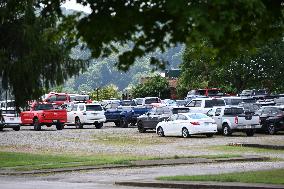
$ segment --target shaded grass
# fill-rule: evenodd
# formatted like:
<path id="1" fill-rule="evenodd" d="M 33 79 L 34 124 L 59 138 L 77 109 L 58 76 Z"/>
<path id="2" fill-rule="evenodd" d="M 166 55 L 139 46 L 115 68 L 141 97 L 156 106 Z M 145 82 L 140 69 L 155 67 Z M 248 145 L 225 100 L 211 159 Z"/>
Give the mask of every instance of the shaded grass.
<path id="1" fill-rule="evenodd" d="M 212 146 L 207 148 L 210 150 L 214 150 L 228 152 L 234 152 L 243 153 L 247 152 L 262 153 L 274 153 L 279 154 L 284 153 L 284 150 L 280 150 L 268 149 L 252 147 L 237 146 L 233 146 L 223 145 L 221 146 Z"/>
<path id="2" fill-rule="evenodd" d="M 277 169 L 275 170 L 255 171 L 246 172 L 230 173 L 225 174 L 209 175 L 204 175 L 188 176 L 184 175 L 180 176 L 164 177 L 160 177 L 156 178 L 159 180 L 172 181 L 208 181 L 229 182 L 233 182 L 252 183 L 256 183 L 275 184 L 279 184 L 283 185 L 284 183 L 283 174 L 284 176 L 284 169 Z"/>

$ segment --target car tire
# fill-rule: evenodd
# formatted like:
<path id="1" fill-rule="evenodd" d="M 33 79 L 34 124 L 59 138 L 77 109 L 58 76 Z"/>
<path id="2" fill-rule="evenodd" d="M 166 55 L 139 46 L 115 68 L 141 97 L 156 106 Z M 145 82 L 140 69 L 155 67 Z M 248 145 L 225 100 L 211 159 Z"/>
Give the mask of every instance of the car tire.
<path id="1" fill-rule="evenodd" d="M 183 128 L 182 131 L 182 137 L 184 138 L 188 138 L 190 136 L 189 132 L 187 128 Z"/>
<path id="2" fill-rule="evenodd" d="M 213 137 L 214 134 L 212 133 L 208 133 L 207 132 L 206 137 L 210 138 Z"/>
<path id="3" fill-rule="evenodd" d="M 102 122 L 100 123 L 95 123 L 95 128 L 97 129 L 101 129 L 103 127 L 103 123 Z"/>
<path id="4" fill-rule="evenodd" d="M 62 130 L 64 127 L 65 126 L 61 123 L 57 123 L 56 126 L 57 131 L 58 130 Z"/>
<path id="5" fill-rule="evenodd" d="M 12 129 L 15 131 L 19 131 L 20 130 L 20 126 L 17 126 Z"/>
<path id="6" fill-rule="evenodd" d="M 79 129 L 82 129 L 83 127 L 82 122 L 81 124 L 80 118 L 76 117 L 75 120 L 75 127 Z"/>
<path id="7" fill-rule="evenodd" d="M 269 135 L 274 135 L 276 132 L 275 125 L 273 124 L 269 124 L 267 128 L 267 131 Z"/>
<path id="8" fill-rule="evenodd" d="M 0 131 L 3 131 L 4 127 L 2 126 L 0 126 Z"/>
<path id="9" fill-rule="evenodd" d="M 165 136 L 164 133 L 163 129 L 161 128 L 163 127 L 158 127 L 157 132 L 158 136 L 163 137 Z"/>
<path id="10" fill-rule="evenodd" d="M 127 128 L 128 127 L 128 123 L 127 119 L 123 117 L 123 118 L 120 119 L 120 126 L 124 128 Z"/>
<path id="11" fill-rule="evenodd" d="M 141 133 L 145 133 L 146 131 L 146 130 L 143 125 L 142 121 L 140 121 L 137 123 L 138 131 Z"/>
<path id="12" fill-rule="evenodd" d="M 224 124 L 222 130 L 222 134 L 225 136 L 231 136 L 232 134 L 232 132 L 228 124 Z"/>
<path id="13" fill-rule="evenodd" d="M 118 121 L 114 122 L 116 127 L 120 127 L 120 123 L 121 122 Z"/>
<path id="14" fill-rule="evenodd" d="M 254 129 L 248 129 L 250 130 L 246 130 L 246 135 L 250 137 L 254 135 L 255 131 Z"/>
<path id="15" fill-rule="evenodd" d="M 34 118 L 33 123 L 35 132 L 36 131 L 40 131 L 41 130 L 41 126 L 39 122 L 38 118 Z"/>

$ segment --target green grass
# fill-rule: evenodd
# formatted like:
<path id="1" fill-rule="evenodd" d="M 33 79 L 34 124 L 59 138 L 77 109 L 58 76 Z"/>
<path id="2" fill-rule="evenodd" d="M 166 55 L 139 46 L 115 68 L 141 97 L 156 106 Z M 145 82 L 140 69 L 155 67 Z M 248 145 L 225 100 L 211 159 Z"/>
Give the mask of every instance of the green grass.
<path id="1" fill-rule="evenodd" d="M 149 157 L 121 155 L 97 155 L 89 156 L 91 155 L 86 156 L 86 155 L 82 156 L 74 155 L 62 155 L 40 154 L 33 154 L 17 152 L 0 152 L 0 163 L 1 161 L 0 167 L 1 169 L 5 168 L 17 170 L 33 170 L 42 169 L 63 168 L 67 167 L 90 166 L 102 165 L 117 164 L 130 164 L 131 161 L 138 160 L 142 160 L 149 159 Z"/>
<path id="2" fill-rule="evenodd" d="M 231 152 L 246 153 L 246 152 L 261 153 L 274 153 L 279 154 L 284 153 L 284 150 L 275 150 L 271 149 L 257 148 L 251 147 L 235 146 L 225 146 L 221 145 L 223 146 L 212 146 L 207 149 L 217 151 Z"/>
<path id="3" fill-rule="evenodd" d="M 135 156 L 119 154 L 114 155 L 112 154 L 99 154 L 95 155 L 85 154 L 75 154 L 77 155 L 69 154 L 55 154 L 39 153 L 35 154 L 33 153 L 11 152 L 0 152 L 0 169 L 8 169 L 21 171 L 36 170 L 44 169 L 63 168 L 85 166 L 110 165 L 119 165 L 121 164 L 128 165 L 132 163 L 132 161 L 145 160 L 155 160 L 168 159 L 191 158 L 205 158 L 210 159 L 223 158 L 240 157 L 240 155 L 232 154 L 209 155 L 193 156 L 177 156 L 177 155 L 170 157 L 161 157 L 139 156 Z"/>
<path id="4" fill-rule="evenodd" d="M 109 145 L 120 146 L 147 146 L 149 145 L 162 144 L 167 142 L 162 138 L 156 137 L 149 136 L 151 137 L 130 136 L 124 135 L 105 135 L 99 134 L 101 135 L 94 135 L 94 139 L 93 142 Z"/>
<path id="5" fill-rule="evenodd" d="M 180 176 L 164 177 L 160 177 L 156 178 L 159 180 L 170 181 L 208 181 L 227 182 L 231 182 L 252 183 L 256 183 L 275 184 L 279 184 L 283 185 L 284 183 L 283 174 L 284 176 L 284 169 L 277 169 L 275 170 L 255 171 L 246 172 L 232 173 L 225 174 L 211 175 L 207 175 L 187 176 L 186 175 Z"/>

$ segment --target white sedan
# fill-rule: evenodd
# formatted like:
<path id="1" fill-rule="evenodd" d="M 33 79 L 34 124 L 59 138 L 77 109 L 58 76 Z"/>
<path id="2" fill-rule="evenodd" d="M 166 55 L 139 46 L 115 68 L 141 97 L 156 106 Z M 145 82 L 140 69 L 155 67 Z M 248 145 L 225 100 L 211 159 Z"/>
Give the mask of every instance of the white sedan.
<path id="1" fill-rule="evenodd" d="M 200 113 L 178 113 L 180 114 L 175 114 L 171 116 L 168 120 L 164 121 L 158 123 L 156 127 L 156 133 L 160 136 L 181 136 L 185 138 L 189 137 L 190 135 L 197 134 L 204 134 L 208 137 L 212 137 L 215 132 L 216 134 L 217 130 L 217 125 L 215 121 L 210 117 L 204 114 Z"/>

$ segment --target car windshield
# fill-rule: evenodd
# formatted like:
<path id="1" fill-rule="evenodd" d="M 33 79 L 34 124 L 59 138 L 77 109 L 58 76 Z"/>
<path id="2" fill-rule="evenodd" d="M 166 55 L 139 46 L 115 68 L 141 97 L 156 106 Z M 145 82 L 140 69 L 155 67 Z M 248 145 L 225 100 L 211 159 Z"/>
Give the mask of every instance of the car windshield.
<path id="1" fill-rule="evenodd" d="M 54 109 L 54 108 L 52 104 L 40 104 L 36 105 L 34 109 L 37 110 L 49 110 Z"/>
<path id="2" fill-rule="evenodd" d="M 266 95 L 267 94 L 266 90 L 257 90 L 256 92 L 255 90 L 255 95 Z"/>
<path id="3" fill-rule="evenodd" d="M 86 105 L 86 111 L 102 111 L 103 110 L 101 106 L 99 105 Z"/>
<path id="4" fill-rule="evenodd" d="M 223 94 L 221 90 L 208 90 L 208 96 L 221 95 Z"/>
<path id="5" fill-rule="evenodd" d="M 179 106 L 185 106 L 188 102 L 189 101 L 183 100 L 176 100 L 176 105 Z"/>
<path id="6" fill-rule="evenodd" d="M 252 91 L 250 90 L 243 90 L 241 94 L 242 95 L 251 95 Z"/>
<path id="7" fill-rule="evenodd" d="M 142 105 L 144 99 L 143 98 L 140 98 L 136 99 L 137 106 L 138 105 Z"/>
<path id="8" fill-rule="evenodd" d="M 187 115 L 192 119 L 200 119 L 209 118 L 207 115 L 203 114 L 189 114 L 191 115 Z"/>

